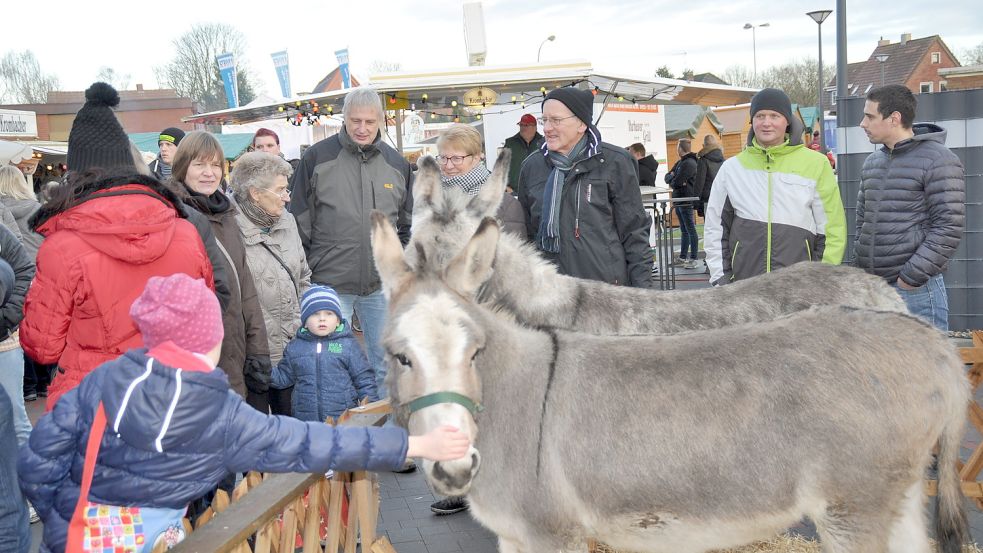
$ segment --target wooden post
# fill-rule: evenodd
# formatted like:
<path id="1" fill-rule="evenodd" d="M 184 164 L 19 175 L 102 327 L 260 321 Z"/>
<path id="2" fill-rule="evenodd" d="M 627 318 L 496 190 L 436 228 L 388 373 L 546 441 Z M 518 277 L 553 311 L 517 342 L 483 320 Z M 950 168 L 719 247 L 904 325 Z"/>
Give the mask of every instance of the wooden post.
<path id="1" fill-rule="evenodd" d="M 307 509 L 304 523 L 303 542 L 303 553 L 314 553 L 320 550 L 320 502 L 322 481 L 317 481 L 310 489 L 307 496 Z"/>

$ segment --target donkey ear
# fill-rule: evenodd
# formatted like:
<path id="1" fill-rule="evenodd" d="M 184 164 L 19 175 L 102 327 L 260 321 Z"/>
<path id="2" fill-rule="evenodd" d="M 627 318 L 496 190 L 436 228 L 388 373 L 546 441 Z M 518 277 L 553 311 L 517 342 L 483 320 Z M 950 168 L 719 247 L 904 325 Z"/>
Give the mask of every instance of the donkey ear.
<path id="1" fill-rule="evenodd" d="M 478 195 L 473 198 L 468 205 L 469 212 L 476 217 L 495 217 L 504 195 L 508 177 L 511 155 L 511 151 L 507 148 L 503 148 L 499 154 L 491 174 L 481 187 Z"/>
<path id="2" fill-rule="evenodd" d="M 397 288 L 411 273 L 410 268 L 405 261 L 402 247 L 395 229 L 383 213 L 374 209 L 371 214 L 372 226 L 371 245 L 376 266 L 382 282 L 384 293 L 387 299 L 391 298 L 393 290 Z"/>
<path id="3" fill-rule="evenodd" d="M 440 171 L 436 162 L 432 156 L 423 156 L 418 161 L 418 170 L 414 180 L 413 189 L 414 211 L 416 211 L 416 206 L 420 206 L 427 209 L 432 209 L 440 200 L 442 196 L 442 187 L 440 177 Z"/>
<path id="4" fill-rule="evenodd" d="M 496 253 L 500 232 L 498 224 L 494 218 L 486 217 L 480 224 L 477 230 L 463 250 L 449 264 L 444 272 L 445 281 L 450 287 L 465 297 L 473 298 L 479 287 L 486 282 L 493 272 L 492 266 Z"/>

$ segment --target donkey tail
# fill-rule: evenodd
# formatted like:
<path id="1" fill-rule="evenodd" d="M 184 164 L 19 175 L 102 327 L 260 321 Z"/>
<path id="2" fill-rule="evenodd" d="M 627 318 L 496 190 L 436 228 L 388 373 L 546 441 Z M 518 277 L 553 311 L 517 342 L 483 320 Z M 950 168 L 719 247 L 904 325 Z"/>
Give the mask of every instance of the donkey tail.
<path id="1" fill-rule="evenodd" d="M 935 503 L 935 533 L 940 553 L 960 553 L 969 536 L 967 517 L 964 504 L 959 474 L 956 467 L 959 459 L 960 444 L 965 428 L 965 403 L 956 402 L 957 409 L 951 409 L 939 441 L 938 474 L 938 487 Z"/>

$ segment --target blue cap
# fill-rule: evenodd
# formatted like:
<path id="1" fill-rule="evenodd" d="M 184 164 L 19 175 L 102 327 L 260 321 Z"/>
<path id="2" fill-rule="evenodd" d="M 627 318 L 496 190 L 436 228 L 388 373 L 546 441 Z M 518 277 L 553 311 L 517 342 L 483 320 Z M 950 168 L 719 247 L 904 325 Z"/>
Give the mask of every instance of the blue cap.
<path id="1" fill-rule="evenodd" d="M 301 302 L 301 319 L 302 323 L 306 323 L 307 319 L 316 312 L 323 310 L 328 310 L 334 312 L 340 321 L 344 318 L 341 312 L 340 300 L 334 289 L 328 286 L 316 285 L 309 288 L 303 295 Z"/>

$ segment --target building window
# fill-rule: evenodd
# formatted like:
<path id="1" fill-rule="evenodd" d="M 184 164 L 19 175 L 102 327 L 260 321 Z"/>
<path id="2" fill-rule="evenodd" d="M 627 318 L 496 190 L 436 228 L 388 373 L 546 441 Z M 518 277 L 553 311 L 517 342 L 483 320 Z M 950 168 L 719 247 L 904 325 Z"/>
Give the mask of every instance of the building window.
<path id="1" fill-rule="evenodd" d="M 941 60 L 941 57 L 940 52 L 932 52 L 931 57 L 931 63 L 935 64 L 939 64 Z"/>
<path id="2" fill-rule="evenodd" d="M 864 96 L 865 95 L 870 92 L 871 88 L 872 90 L 873 83 L 869 83 L 864 92 Z"/>
<path id="3" fill-rule="evenodd" d="M 831 93 L 831 105 L 835 105 L 837 102 L 837 91 L 834 89 Z"/>
<path id="4" fill-rule="evenodd" d="M 947 81 L 939 81 L 939 91 L 942 92 L 947 91 Z"/>
<path id="5" fill-rule="evenodd" d="M 921 82 L 920 85 L 920 93 L 932 93 L 933 91 L 933 83 L 931 82 Z"/>

